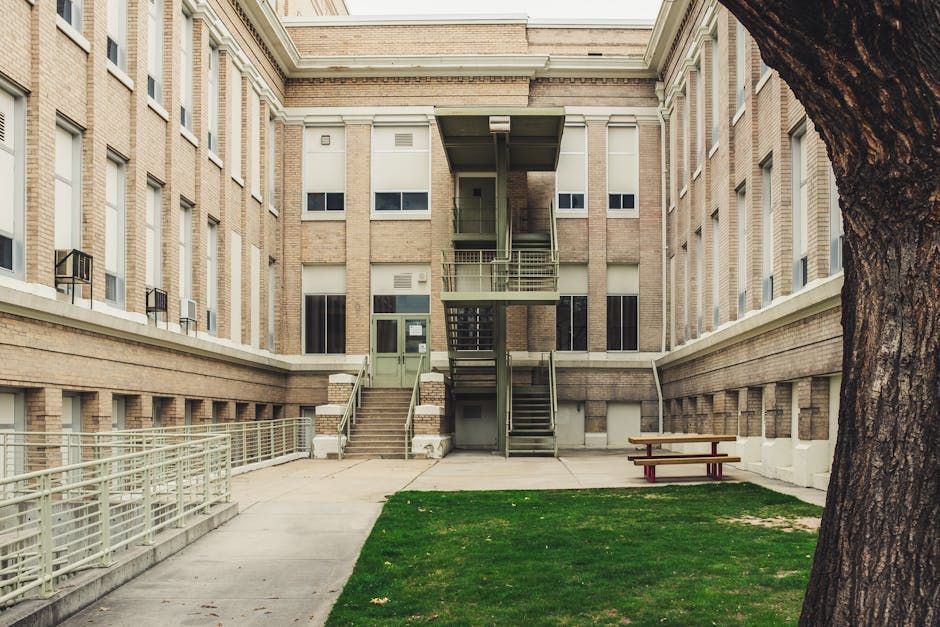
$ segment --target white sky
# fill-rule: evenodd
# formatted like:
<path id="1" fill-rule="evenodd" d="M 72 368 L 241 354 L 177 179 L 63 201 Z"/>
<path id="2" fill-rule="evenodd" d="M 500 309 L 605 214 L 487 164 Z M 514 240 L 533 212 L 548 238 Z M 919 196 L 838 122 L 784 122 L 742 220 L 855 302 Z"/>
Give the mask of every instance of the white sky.
<path id="1" fill-rule="evenodd" d="M 534 18 L 559 18 L 594 19 L 598 18 L 654 20 L 662 0 L 438 0 L 345 0 L 352 15 L 433 14 L 481 14 L 525 14 Z"/>

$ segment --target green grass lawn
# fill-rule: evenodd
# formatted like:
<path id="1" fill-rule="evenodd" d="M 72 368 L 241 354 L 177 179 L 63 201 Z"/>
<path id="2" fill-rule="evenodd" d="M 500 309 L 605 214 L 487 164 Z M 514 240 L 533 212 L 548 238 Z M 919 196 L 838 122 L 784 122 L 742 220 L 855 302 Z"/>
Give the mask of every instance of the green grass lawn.
<path id="1" fill-rule="evenodd" d="M 818 517 L 822 509 L 748 483 L 653 488 L 546 491 L 454 492 L 405 492 L 391 496 L 366 543 L 353 573 L 329 619 L 330 625 L 435 623 L 465 625 L 601 624 L 668 625 L 793 625 L 798 617 L 816 542 L 816 532 L 766 527 L 732 520 L 747 517 L 759 519 Z"/>

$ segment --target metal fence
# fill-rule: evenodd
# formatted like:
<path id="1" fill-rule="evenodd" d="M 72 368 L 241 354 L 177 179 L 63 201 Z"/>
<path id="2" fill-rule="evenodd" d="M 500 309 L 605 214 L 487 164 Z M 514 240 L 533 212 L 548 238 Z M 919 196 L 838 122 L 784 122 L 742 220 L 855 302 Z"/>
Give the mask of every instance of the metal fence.
<path id="1" fill-rule="evenodd" d="M 207 512 L 212 505 L 231 500 L 231 469 L 309 451 L 312 423 L 310 418 L 287 419 L 236 423 L 221 423 L 102 433 L 0 433 L 0 584 L 0 607 L 8 606 L 28 597 L 49 596 L 63 580 L 80 570 L 110 565 L 118 552 L 140 544 L 151 544 L 156 533 L 173 526 L 182 527 L 190 516 Z"/>

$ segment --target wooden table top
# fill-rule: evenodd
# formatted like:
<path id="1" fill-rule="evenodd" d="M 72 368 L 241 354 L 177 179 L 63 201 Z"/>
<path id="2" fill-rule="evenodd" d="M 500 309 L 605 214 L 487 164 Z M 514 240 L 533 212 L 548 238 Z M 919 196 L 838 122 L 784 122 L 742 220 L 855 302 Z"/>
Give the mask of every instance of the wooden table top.
<path id="1" fill-rule="evenodd" d="M 725 442 L 736 441 L 737 436 L 733 434 L 676 434 L 674 435 L 656 435 L 632 437 L 628 437 L 628 442 L 632 444 L 639 444 L 643 445 L 652 444 L 685 443 L 714 442 Z"/>

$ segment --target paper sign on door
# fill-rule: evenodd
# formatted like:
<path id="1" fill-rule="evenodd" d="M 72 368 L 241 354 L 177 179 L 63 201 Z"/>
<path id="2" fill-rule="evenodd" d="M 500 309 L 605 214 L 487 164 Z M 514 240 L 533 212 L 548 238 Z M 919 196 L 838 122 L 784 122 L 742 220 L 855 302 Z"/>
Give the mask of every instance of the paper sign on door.
<path id="1" fill-rule="evenodd" d="M 415 325 L 409 325 L 408 329 L 410 337 L 419 337 L 424 335 L 423 326 L 419 324 Z"/>
<path id="2" fill-rule="evenodd" d="M 418 352 L 422 354 L 427 352 L 427 344 L 425 343 L 419 343 L 418 348 Z"/>

